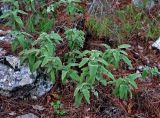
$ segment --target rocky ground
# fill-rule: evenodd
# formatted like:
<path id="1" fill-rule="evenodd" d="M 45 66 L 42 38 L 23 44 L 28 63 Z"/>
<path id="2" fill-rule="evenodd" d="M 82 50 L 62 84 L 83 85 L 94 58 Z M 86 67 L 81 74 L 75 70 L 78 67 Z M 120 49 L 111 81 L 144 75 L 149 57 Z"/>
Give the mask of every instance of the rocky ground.
<path id="1" fill-rule="evenodd" d="M 141 79 L 137 80 L 138 85 L 138 89 L 134 91 L 134 98 L 127 101 L 120 100 L 111 94 L 111 88 L 98 86 L 97 88 L 100 94 L 98 99 L 93 96 L 91 98 L 91 103 L 90 105 L 83 103 L 78 109 L 74 105 L 74 99 L 73 95 L 74 87 L 72 83 L 68 83 L 68 85 L 62 86 L 58 80 L 54 86 L 49 82 L 47 80 L 44 75 L 35 73 L 33 76 L 25 65 L 20 65 L 19 58 L 16 54 L 11 51 L 10 41 L 14 39 L 7 34 L 10 32 L 10 28 L 3 26 L 5 25 L 0 25 L 0 118 L 64 118 L 160 118 L 160 80 L 160 75 L 153 78 L 149 76 L 145 81 Z M 129 73 L 133 73 L 142 71 L 144 67 L 157 67 L 160 71 L 160 39 L 157 39 L 157 42 L 153 41 L 144 41 L 142 37 L 135 34 L 132 34 L 129 39 L 125 43 L 131 44 L 131 48 L 127 51 L 130 59 L 133 63 L 133 68 L 128 68 L 121 66 L 121 68 L 113 72 L 116 77 L 126 75 Z M 54 112 L 54 108 L 50 105 L 51 101 L 61 100 L 61 109 L 65 110 L 66 114 L 63 116 L 56 115 Z M 97 40 L 92 37 L 92 42 L 86 42 L 86 49 L 99 48 L 92 44 L 99 42 L 104 42 L 100 39 Z M 130 0 L 121 0 L 116 4 L 120 7 L 131 2 Z"/>

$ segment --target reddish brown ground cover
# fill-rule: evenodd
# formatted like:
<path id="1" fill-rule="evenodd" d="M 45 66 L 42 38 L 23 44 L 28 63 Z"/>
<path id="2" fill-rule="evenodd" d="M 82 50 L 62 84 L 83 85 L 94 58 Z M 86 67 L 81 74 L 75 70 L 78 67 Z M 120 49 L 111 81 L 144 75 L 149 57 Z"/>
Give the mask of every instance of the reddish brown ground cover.
<path id="1" fill-rule="evenodd" d="M 124 101 L 119 99 L 115 97 L 111 94 L 111 87 L 104 87 L 98 86 L 98 90 L 100 93 L 100 97 L 97 99 L 92 96 L 90 105 L 83 103 L 78 109 L 74 105 L 74 99 L 73 95 L 74 87 L 71 82 L 64 86 L 57 81 L 51 91 L 44 96 L 36 100 L 30 100 L 26 98 L 25 100 L 14 98 L 9 98 L 0 96 L 0 118 L 15 118 L 15 116 L 8 115 L 12 112 L 16 112 L 16 116 L 27 113 L 32 113 L 42 118 L 62 118 L 54 113 L 54 109 L 50 106 L 50 102 L 58 99 L 62 102 L 63 106 L 67 113 L 63 118 L 108 118 L 108 114 L 106 109 L 113 107 L 116 107 L 120 109 L 120 111 L 115 113 L 114 118 L 120 118 L 123 114 L 125 118 L 126 117 L 134 115 L 135 118 L 138 118 L 137 114 L 141 114 L 149 118 L 160 118 L 160 113 L 159 115 L 160 107 L 160 81 L 156 78 L 145 80 L 147 81 L 137 80 L 138 85 L 139 89 L 133 92 L 134 96 L 133 100 Z M 132 46 L 131 50 L 127 50 L 129 57 L 132 61 L 133 67 L 135 68 L 141 65 L 148 65 L 149 60 L 149 66 L 155 66 L 160 65 L 160 53 L 156 50 L 151 49 L 152 40 L 147 42 L 142 37 L 135 34 L 132 34 L 126 42 Z M 95 40 L 93 35 L 92 38 L 86 42 L 86 49 L 98 48 L 98 43 L 104 42 L 104 39 Z M 133 69 L 123 69 L 126 67 L 121 66 L 121 68 L 113 72 L 116 77 L 127 75 L 130 73 L 134 73 L 136 71 Z M 0 47 L 5 48 L 10 55 L 11 52 L 10 45 L 4 42 L 0 42 Z M 132 0 L 120 0 L 119 7 L 123 7 L 124 5 L 129 4 Z M 65 44 L 60 46 L 57 53 L 61 54 L 65 52 Z M 45 109 L 40 111 L 33 108 L 34 105 L 39 105 L 44 107 Z M 1 25 L 0 25 L 0 29 L 9 29 Z M 59 18 L 61 23 L 63 18 Z M 110 115 L 115 111 L 110 111 Z M 113 42 L 109 42 L 114 45 Z M 67 17 L 64 18 L 67 20 Z M 64 16 L 60 15 L 61 17 Z"/>

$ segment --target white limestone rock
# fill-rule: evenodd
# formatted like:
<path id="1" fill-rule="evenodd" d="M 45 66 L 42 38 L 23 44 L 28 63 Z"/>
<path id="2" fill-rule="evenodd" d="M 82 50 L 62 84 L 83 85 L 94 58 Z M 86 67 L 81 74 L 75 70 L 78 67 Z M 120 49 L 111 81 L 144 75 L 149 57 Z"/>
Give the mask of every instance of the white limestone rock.
<path id="1" fill-rule="evenodd" d="M 152 47 L 158 49 L 160 52 L 160 36 L 157 41 L 155 41 L 152 45 Z"/>

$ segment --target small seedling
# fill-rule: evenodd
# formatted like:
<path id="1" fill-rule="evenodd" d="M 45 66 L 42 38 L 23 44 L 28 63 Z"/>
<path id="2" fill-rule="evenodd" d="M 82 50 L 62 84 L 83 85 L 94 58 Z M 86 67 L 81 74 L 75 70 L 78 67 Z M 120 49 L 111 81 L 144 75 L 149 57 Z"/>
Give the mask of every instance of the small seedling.
<path id="1" fill-rule="evenodd" d="M 61 110 L 60 106 L 61 108 L 61 102 L 58 100 L 54 102 L 51 102 L 50 104 L 54 109 L 54 113 L 60 116 L 63 116 L 67 113 L 63 110 Z"/>

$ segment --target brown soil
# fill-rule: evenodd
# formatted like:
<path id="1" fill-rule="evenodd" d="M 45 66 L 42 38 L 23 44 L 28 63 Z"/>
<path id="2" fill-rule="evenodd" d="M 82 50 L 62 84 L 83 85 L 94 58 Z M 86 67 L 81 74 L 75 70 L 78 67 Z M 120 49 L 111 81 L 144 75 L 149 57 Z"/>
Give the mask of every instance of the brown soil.
<path id="1" fill-rule="evenodd" d="M 143 114 L 147 118 L 160 118 L 160 113 L 159 115 L 160 107 L 160 82 L 158 77 L 150 78 L 145 81 L 137 80 L 138 85 L 139 89 L 134 91 L 134 98 L 127 101 L 120 100 L 111 94 L 111 87 L 104 87 L 98 86 L 97 89 L 100 93 L 100 97 L 98 99 L 92 96 L 90 105 L 83 103 L 78 109 L 74 105 L 74 96 L 73 98 L 74 84 L 70 83 L 64 86 L 57 82 L 49 93 L 42 97 L 37 100 L 24 99 L 10 98 L 0 96 L 0 118 L 14 118 L 19 115 L 28 113 L 32 113 L 42 118 L 82 118 L 126 118 L 130 116 L 135 116 L 132 118 L 138 118 L 138 114 Z M 135 68 L 140 65 L 156 66 L 160 64 L 160 53 L 156 50 L 154 50 L 150 47 L 153 42 L 149 41 L 145 41 L 139 36 L 133 34 L 129 40 L 125 43 L 129 43 L 132 47 L 131 50 L 127 50 L 129 57 L 132 61 L 133 67 Z M 54 109 L 50 106 L 50 102 L 56 100 L 59 99 L 63 105 L 62 108 L 66 110 L 67 114 L 64 117 L 54 114 Z M 101 47 L 98 45 L 108 39 L 100 39 L 93 41 L 95 37 L 92 37 L 93 40 L 89 39 L 86 43 L 86 49 L 98 49 Z M 130 73 L 134 73 L 136 69 L 130 70 L 123 66 L 121 68 L 113 72 L 116 77 L 127 75 Z M 0 47 L 1 47 L 7 50 L 10 55 L 11 51 L 10 45 L 4 42 L 0 42 Z M 66 46 L 65 42 L 61 47 L 60 45 L 57 53 L 60 55 L 63 55 L 67 49 L 64 49 Z M 131 0 L 120 0 L 122 1 L 119 5 L 121 8 L 125 4 L 129 4 Z M 33 105 L 39 105 L 44 107 L 45 109 L 41 111 L 33 108 Z M 0 24 L 0 29 L 5 29 L 7 28 Z M 117 110 L 114 115 L 114 111 L 110 108 L 116 108 Z M 15 112 L 15 115 L 8 115 L 12 112 Z M 113 45 L 114 42 L 109 42 Z M 59 21 L 63 22 L 62 20 Z"/>

